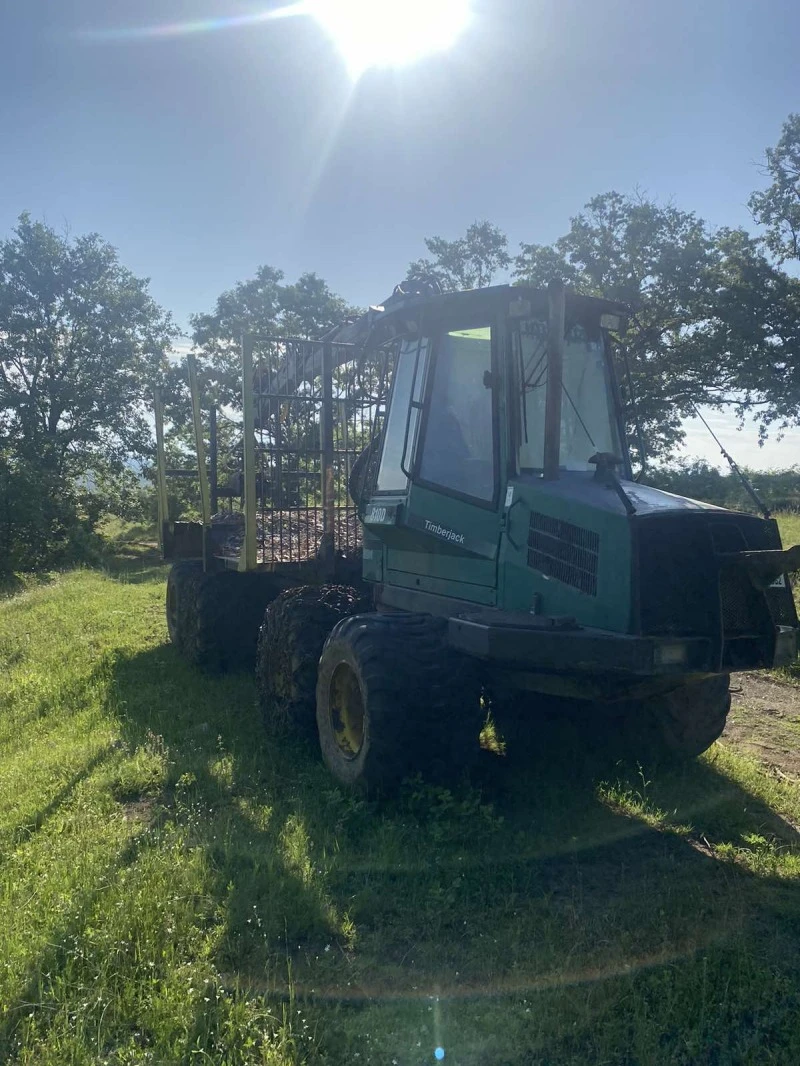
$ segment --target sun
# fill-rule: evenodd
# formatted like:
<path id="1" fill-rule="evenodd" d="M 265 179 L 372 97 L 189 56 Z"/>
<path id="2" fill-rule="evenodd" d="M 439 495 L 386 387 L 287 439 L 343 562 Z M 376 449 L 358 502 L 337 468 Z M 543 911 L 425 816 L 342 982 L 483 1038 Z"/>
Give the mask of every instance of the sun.
<path id="1" fill-rule="evenodd" d="M 431 54 L 450 50 L 472 19 L 471 0 L 306 0 L 305 9 L 332 38 L 353 78 L 358 78 L 370 67 L 401 67 L 409 65 Z"/>

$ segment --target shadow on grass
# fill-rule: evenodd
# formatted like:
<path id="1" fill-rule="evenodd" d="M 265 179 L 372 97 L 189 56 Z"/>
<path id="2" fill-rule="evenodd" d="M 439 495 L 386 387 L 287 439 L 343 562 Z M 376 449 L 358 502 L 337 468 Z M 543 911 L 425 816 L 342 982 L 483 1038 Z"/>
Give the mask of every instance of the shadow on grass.
<path id="1" fill-rule="evenodd" d="M 81 784 L 100 766 L 107 761 L 112 751 L 112 745 L 107 745 L 98 751 L 77 771 L 69 779 L 54 795 L 51 800 L 37 811 L 33 817 L 4 833 L 10 847 L 15 847 L 30 838 L 44 826 L 49 818 L 69 802 Z"/>
<path id="2" fill-rule="evenodd" d="M 136 584 L 166 580 L 167 564 L 162 560 L 160 552 L 152 543 L 122 543 L 114 545 L 104 556 L 98 568 L 113 579 L 123 583 Z"/>
<path id="3" fill-rule="evenodd" d="M 96 912 L 97 905 L 107 893 L 113 880 L 134 866 L 149 843 L 146 836 L 142 835 L 129 840 L 116 854 L 111 855 L 93 883 L 85 886 L 70 899 L 69 913 L 62 924 L 51 931 L 45 951 L 29 968 L 20 994 L 14 1003 L 2 1003 L 2 1015 L 0 1019 L 0 1061 L 7 1064 L 18 1060 L 14 1055 L 25 1047 L 32 1033 L 38 1038 L 45 1034 L 54 1017 L 57 1008 L 47 1002 L 49 991 L 59 983 L 59 979 L 80 964 L 80 956 L 76 949 L 79 942 L 97 919 Z M 32 1062 L 37 1060 L 25 1056 L 21 1061 Z"/>
<path id="4" fill-rule="evenodd" d="M 75 563 L 75 567 L 83 566 L 103 572 L 113 579 L 124 583 L 137 584 L 166 580 L 167 564 L 162 560 L 159 550 L 151 543 L 143 542 L 123 543 L 110 545 L 96 563 Z M 0 601 L 11 599 L 21 594 L 53 583 L 63 570 L 0 574 Z"/>
<path id="5" fill-rule="evenodd" d="M 520 769 L 490 756 L 469 785 L 450 791 L 411 781 L 393 802 L 370 802 L 342 791 L 329 778 L 314 748 L 272 743 L 263 733 L 250 677 L 202 678 L 181 664 L 167 646 L 119 665 L 117 677 L 132 743 L 140 743 L 145 731 L 160 733 L 175 759 L 173 776 L 190 780 L 200 817 L 194 830 L 215 871 L 216 893 L 226 909 L 226 931 L 215 960 L 220 969 L 268 1000 L 288 998 L 287 959 L 291 962 L 293 992 L 324 1013 L 325 1044 L 333 1061 L 350 1061 L 364 1023 L 358 1019 L 380 1005 L 406 1004 L 413 1013 L 432 995 L 464 1003 L 541 994 L 552 1001 L 551 1025 L 542 1022 L 539 1044 L 554 1056 L 590 1037 L 599 1007 L 571 1016 L 574 989 L 588 984 L 612 1015 L 625 988 L 650 973 L 641 995 L 651 1013 L 676 967 L 686 970 L 687 1000 L 700 999 L 702 982 L 752 970 L 759 994 L 743 978 L 735 994 L 715 998 L 717 1047 L 758 1026 L 764 1010 L 779 1042 L 794 1030 L 791 989 L 800 975 L 800 908 L 789 881 L 766 873 L 757 877 L 733 861 L 721 861 L 711 844 L 742 848 L 751 837 L 772 837 L 782 849 L 798 850 L 800 838 L 792 825 L 709 763 L 699 762 L 650 782 L 635 772 L 611 771 L 590 755 L 591 735 L 545 726 L 537 763 Z M 684 1018 L 671 1017 L 667 1046 L 681 1042 L 681 1023 L 696 1024 L 701 1044 L 710 1030 L 686 1002 Z M 626 796 L 664 815 L 658 826 L 620 807 L 613 797 Z M 713 1061 L 698 1043 L 693 1061 Z"/>
<path id="6" fill-rule="evenodd" d="M 800 973 L 800 903 L 791 882 L 767 870 L 757 876 L 732 859 L 721 862 L 718 845 L 741 848 L 753 837 L 769 837 L 794 854 L 800 845 L 797 829 L 706 761 L 650 781 L 640 774 L 602 767 L 587 752 L 587 735 L 542 725 L 540 758 L 525 768 L 489 755 L 470 782 L 449 791 L 412 780 L 392 803 L 367 801 L 335 787 L 312 748 L 270 741 L 262 730 L 250 677 L 206 678 L 191 670 L 166 646 L 117 662 L 114 678 L 126 743 L 132 751 L 161 736 L 170 761 L 164 806 L 207 860 L 214 904 L 224 915 L 224 930 L 215 948 L 214 965 L 244 995 L 275 1004 L 300 1002 L 316 1023 L 317 1039 L 329 1062 L 423 1061 L 413 1049 L 449 1042 L 459 1063 L 593 1062 L 756 1062 L 759 1043 L 769 1039 L 780 1061 L 791 1061 L 799 1040 L 795 994 Z M 202 1046 L 210 1024 L 203 1010 L 198 1011 L 192 1038 Z"/>

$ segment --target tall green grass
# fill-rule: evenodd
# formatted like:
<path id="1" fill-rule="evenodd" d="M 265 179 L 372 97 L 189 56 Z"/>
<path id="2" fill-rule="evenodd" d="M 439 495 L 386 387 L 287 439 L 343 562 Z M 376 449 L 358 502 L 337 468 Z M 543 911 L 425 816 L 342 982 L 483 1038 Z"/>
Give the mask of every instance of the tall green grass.
<path id="1" fill-rule="evenodd" d="M 459 1066 L 546 1063 L 794 1063 L 800 1061 L 800 894 L 798 882 L 800 788 L 721 744 L 695 766 L 657 779 L 598 769 L 591 757 L 592 730 L 572 724 L 557 732 L 534 719 L 542 753 L 532 766 L 488 755 L 472 780 L 450 791 L 411 781 L 393 803 L 375 804 L 335 787 L 312 748 L 273 743 L 261 728 L 251 677 L 206 678 L 185 667 L 167 643 L 162 614 L 165 570 L 152 563 L 129 564 L 110 572 L 71 572 L 0 605 L 0 1062 L 42 1064 L 405 1064 L 434 1063 L 437 1046 Z"/>

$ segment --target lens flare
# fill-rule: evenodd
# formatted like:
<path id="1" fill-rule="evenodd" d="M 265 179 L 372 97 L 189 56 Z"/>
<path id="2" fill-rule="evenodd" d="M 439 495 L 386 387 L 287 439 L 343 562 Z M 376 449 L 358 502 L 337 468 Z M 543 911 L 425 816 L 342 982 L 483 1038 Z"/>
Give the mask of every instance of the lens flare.
<path id="1" fill-rule="evenodd" d="M 287 18 L 302 16 L 312 18 L 331 39 L 354 81 L 371 67 L 396 68 L 409 65 L 429 55 L 450 49 L 472 21 L 471 0 L 300 0 L 283 6 L 255 11 L 250 13 L 137 27 L 120 27 L 84 30 L 79 35 L 83 40 L 99 42 L 169 39 L 253 26 Z"/>
<path id="2" fill-rule="evenodd" d="M 81 32 L 79 36 L 87 41 L 115 41 L 159 39 L 166 39 L 250 26 L 290 17 L 309 14 L 306 2 L 299 2 L 277 8 L 233 16 L 225 16 L 189 21 L 166 23 L 140 27 L 121 27 L 99 30 L 88 29 Z"/>

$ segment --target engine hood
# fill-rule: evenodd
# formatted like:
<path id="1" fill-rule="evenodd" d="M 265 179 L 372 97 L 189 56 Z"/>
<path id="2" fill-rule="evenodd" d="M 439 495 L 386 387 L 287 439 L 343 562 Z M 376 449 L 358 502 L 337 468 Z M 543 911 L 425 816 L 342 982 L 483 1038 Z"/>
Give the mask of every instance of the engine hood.
<path id="1" fill-rule="evenodd" d="M 563 471 L 557 481 L 546 481 L 535 475 L 523 474 L 516 480 L 524 484 L 534 486 L 544 494 L 552 497 L 579 501 L 591 507 L 625 516 L 626 509 L 615 489 L 596 479 L 592 472 Z M 732 513 L 720 507 L 677 495 L 632 481 L 620 480 L 621 486 L 635 509 L 638 518 L 656 514 L 698 512 Z"/>

